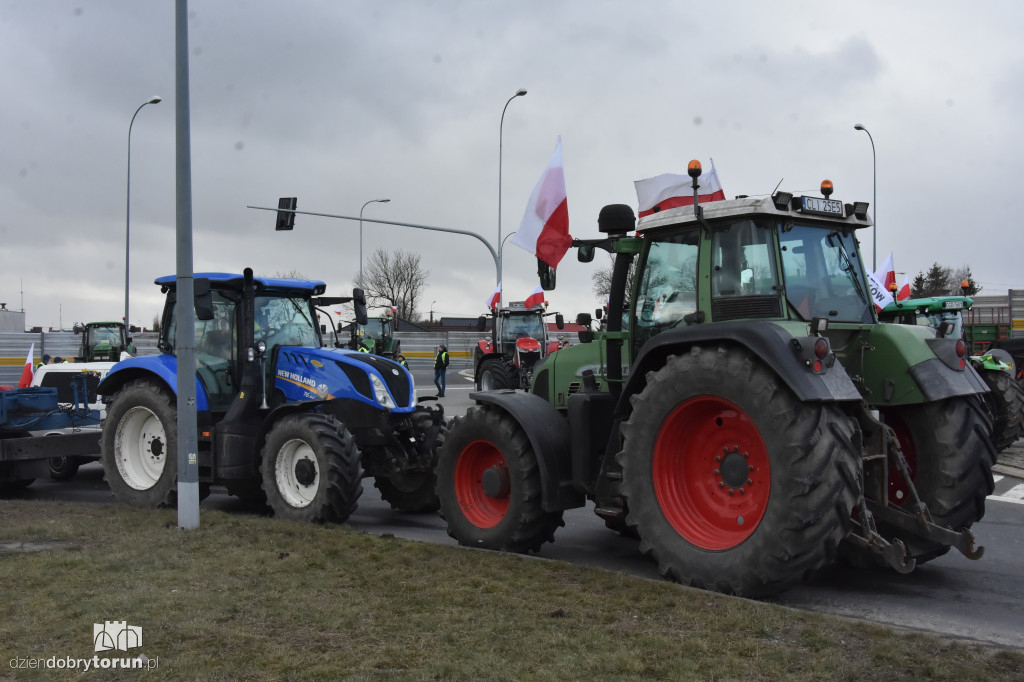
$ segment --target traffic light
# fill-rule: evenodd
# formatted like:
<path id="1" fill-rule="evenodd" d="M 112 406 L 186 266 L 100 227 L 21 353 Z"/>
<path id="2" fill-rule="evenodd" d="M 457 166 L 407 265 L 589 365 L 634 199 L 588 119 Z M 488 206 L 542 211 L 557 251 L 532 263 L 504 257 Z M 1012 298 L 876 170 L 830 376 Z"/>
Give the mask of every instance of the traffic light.
<path id="1" fill-rule="evenodd" d="M 297 205 L 297 197 L 284 197 L 279 199 L 278 208 L 279 209 L 276 215 L 276 221 L 275 230 L 293 230 L 295 219 L 295 215 L 294 211 Z"/>

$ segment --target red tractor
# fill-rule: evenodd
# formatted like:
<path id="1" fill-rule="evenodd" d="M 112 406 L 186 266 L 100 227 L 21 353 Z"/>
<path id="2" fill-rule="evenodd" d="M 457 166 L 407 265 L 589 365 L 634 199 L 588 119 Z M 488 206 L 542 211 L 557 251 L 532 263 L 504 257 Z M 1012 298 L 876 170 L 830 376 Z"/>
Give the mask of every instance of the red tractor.
<path id="1" fill-rule="evenodd" d="M 564 319 L 560 313 L 547 313 L 543 304 L 527 308 L 523 302 L 510 302 L 507 308 L 491 310 L 491 337 L 479 341 L 474 354 L 474 375 L 477 390 L 528 389 L 534 366 L 550 353 L 559 348 L 559 340 L 549 338 L 544 317 L 554 314 L 557 329 L 564 329 Z M 487 330 L 487 316 L 480 316 L 477 329 L 482 332 Z"/>

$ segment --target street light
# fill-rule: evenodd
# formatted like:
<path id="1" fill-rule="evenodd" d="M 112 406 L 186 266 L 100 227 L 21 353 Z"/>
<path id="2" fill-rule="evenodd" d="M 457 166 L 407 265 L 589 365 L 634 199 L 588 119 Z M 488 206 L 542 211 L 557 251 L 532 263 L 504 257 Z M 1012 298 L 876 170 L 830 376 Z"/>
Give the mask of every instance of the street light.
<path id="1" fill-rule="evenodd" d="M 434 321 L 433 314 L 433 307 L 436 303 L 436 299 L 435 301 L 432 301 L 430 308 L 430 322 L 432 325 Z"/>
<path id="2" fill-rule="evenodd" d="M 359 230 L 360 228 L 360 258 L 359 281 L 359 286 L 364 287 L 363 276 L 363 229 L 362 220 L 363 210 L 368 204 L 377 202 L 382 203 L 386 203 L 390 202 L 390 198 L 383 198 L 381 199 L 375 199 L 364 203 L 360 211 Z"/>
<path id="3" fill-rule="evenodd" d="M 140 105 L 134 114 L 131 120 L 128 133 L 128 149 L 126 195 L 126 243 L 125 250 L 126 254 L 125 259 L 125 289 L 124 320 L 126 331 L 130 330 L 129 311 L 129 273 L 130 219 L 130 174 L 131 152 L 131 131 L 135 118 L 141 109 L 148 104 L 156 104 L 162 101 L 161 96 L 154 96 Z"/>
<path id="4" fill-rule="evenodd" d="M 877 184 L 876 163 L 875 146 L 870 132 L 861 124 L 855 124 L 855 129 L 864 131 L 868 136 L 871 143 L 873 160 L 873 196 L 872 209 L 873 231 L 873 265 L 872 263 L 873 272 L 877 267 L 877 224 L 876 220 L 877 202 Z"/>
<path id="5" fill-rule="evenodd" d="M 502 279 L 502 272 L 501 249 L 502 240 L 501 233 L 501 210 L 502 204 L 501 200 L 502 178 L 502 147 L 503 123 L 505 112 L 510 102 L 517 97 L 526 96 L 527 90 L 523 89 L 519 89 L 506 103 L 502 113 L 499 131 L 499 180 L 498 203 L 498 242 L 499 246 L 498 261 L 498 274 L 497 283 L 500 284 Z M 499 290 L 499 308 L 501 303 L 501 293 Z"/>

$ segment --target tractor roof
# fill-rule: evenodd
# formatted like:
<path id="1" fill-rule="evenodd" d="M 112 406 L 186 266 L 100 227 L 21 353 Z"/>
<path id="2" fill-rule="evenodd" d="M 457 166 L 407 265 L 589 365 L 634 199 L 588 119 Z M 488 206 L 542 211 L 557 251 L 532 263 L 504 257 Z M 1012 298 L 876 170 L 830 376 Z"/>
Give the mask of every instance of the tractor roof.
<path id="1" fill-rule="evenodd" d="M 254 277 L 253 281 L 257 290 L 269 293 L 285 294 L 305 297 L 322 294 L 326 289 L 326 285 L 323 281 L 286 278 L 264 277 Z M 205 273 L 194 273 L 194 278 L 208 278 L 212 289 L 221 289 L 240 290 L 243 284 L 244 279 L 243 275 L 235 273 L 203 272 Z M 177 275 L 169 275 L 155 279 L 155 283 L 165 290 L 173 290 L 176 286 Z"/>
<path id="2" fill-rule="evenodd" d="M 732 200 L 701 202 L 705 220 L 711 221 L 751 215 L 773 215 L 790 219 L 797 218 L 843 225 L 856 229 L 872 226 L 871 218 L 866 214 L 868 204 L 864 203 L 842 205 L 844 215 L 825 215 L 802 208 L 802 197 L 783 192 L 779 192 L 772 196 L 752 197 L 739 197 Z M 664 210 L 641 217 L 637 222 L 636 229 L 641 231 L 664 226 L 697 223 L 692 204 Z M 819 203 L 825 201 L 819 197 L 806 197 Z M 842 204 L 833 200 L 833 204 Z"/>

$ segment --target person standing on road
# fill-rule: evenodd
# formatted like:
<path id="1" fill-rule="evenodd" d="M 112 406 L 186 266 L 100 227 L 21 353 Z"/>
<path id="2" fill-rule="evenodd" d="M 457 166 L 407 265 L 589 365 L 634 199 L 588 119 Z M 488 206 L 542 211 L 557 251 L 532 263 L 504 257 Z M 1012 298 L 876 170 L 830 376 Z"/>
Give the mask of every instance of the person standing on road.
<path id="1" fill-rule="evenodd" d="M 444 397 L 446 385 L 446 370 L 449 364 L 449 355 L 445 345 L 441 344 L 438 348 L 435 358 L 434 367 L 434 383 L 438 390 L 438 397 Z"/>

